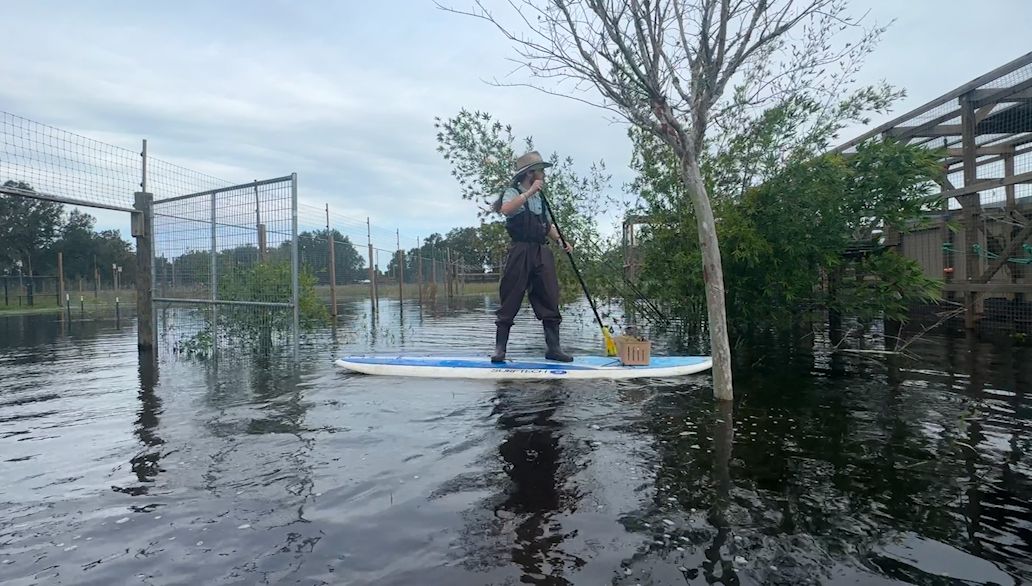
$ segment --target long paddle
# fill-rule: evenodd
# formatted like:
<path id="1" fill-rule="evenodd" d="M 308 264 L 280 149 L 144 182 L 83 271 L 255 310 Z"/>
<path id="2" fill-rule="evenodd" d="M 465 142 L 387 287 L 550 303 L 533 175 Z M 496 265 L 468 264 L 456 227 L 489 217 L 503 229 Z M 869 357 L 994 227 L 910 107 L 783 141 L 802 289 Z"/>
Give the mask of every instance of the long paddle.
<path id="1" fill-rule="evenodd" d="M 566 252 L 576 277 L 580 284 L 594 314 L 596 320 L 601 329 L 604 341 L 605 349 L 608 356 L 617 356 L 618 353 L 616 345 L 608 328 L 603 324 L 594 301 L 591 296 L 578 268 L 575 260 L 571 252 L 567 250 L 566 241 L 557 220 L 552 212 L 551 207 L 542 189 L 538 191 L 544 205 L 545 211 L 555 226 L 561 245 Z"/>

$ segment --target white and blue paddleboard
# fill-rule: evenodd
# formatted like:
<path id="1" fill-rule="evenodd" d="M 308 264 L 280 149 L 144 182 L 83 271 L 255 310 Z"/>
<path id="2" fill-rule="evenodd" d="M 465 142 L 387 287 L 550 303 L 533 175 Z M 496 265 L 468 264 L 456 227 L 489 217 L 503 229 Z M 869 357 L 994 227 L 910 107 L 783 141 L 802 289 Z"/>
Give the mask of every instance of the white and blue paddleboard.
<path id="1" fill-rule="evenodd" d="M 513 359 L 501 364 L 492 363 L 488 357 L 457 357 L 361 355 L 341 357 L 334 362 L 338 367 L 363 374 L 418 377 L 484 379 L 508 380 L 519 379 L 626 379 L 682 376 L 708 370 L 713 366 L 710 356 L 686 356 L 652 357 L 649 366 L 623 366 L 617 358 L 598 356 L 576 356 L 573 362 L 566 363 L 542 359 Z"/>

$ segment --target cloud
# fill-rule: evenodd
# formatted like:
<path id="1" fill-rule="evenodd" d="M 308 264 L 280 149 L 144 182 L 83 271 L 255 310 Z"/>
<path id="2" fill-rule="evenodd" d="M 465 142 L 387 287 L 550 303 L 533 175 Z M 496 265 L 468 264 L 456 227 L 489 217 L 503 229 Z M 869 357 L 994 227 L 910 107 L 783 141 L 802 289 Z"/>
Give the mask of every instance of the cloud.
<path id="1" fill-rule="evenodd" d="M 298 171 L 302 200 L 315 204 L 327 203 L 344 215 L 373 217 L 375 223 L 414 233 L 442 232 L 454 225 L 476 223 L 476 205 L 461 200 L 447 166 L 435 151 L 433 117 L 454 115 L 462 107 L 487 110 L 516 126 L 518 135 L 534 134 L 544 151 L 561 150 L 584 162 L 615 153 L 626 159 L 626 146 L 577 152 L 578 146 L 623 142 L 623 131 L 611 128 L 597 111 L 528 90 L 494 88 L 480 81 L 505 62 L 506 48 L 482 28 L 477 32 L 468 20 L 421 7 L 408 22 L 391 14 L 376 20 L 377 7 L 354 23 L 355 10 L 349 10 L 349 33 L 334 35 L 331 26 L 315 26 L 310 35 L 274 33 L 280 20 L 253 15 L 244 26 L 230 27 L 251 31 L 242 36 L 215 34 L 223 22 L 155 23 L 149 13 L 121 14 L 114 21 L 86 11 L 51 20 L 23 5 L 25 25 L 6 38 L 10 45 L 26 44 L 45 29 L 50 42 L 26 59 L 0 62 L 3 101 L 16 113 L 133 150 L 147 136 L 152 156 L 237 183 Z M 452 34 L 417 23 L 429 17 Z M 311 8 L 301 17 L 314 24 Z M 377 30 L 383 38 L 363 29 Z"/>
<path id="2" fill-rule="evenodd" d="M 264 2 L 245 4 L 196 2 L 128 7 L 123 3 L 62 4 L 60 10 L 45 3 L 21 3 L 6 7 L 7 22 L 20 23 L 5 30 L 5 45 L 24 49 L 0 60 L 0 108 L 132 150 L 148 137 L 151 155 L 235 183 L 298 172 L 301 200 L 320 210 L 328 202 L 336 214 L 362 221 L 367 215 L 386 232 L 399 228 L 406 239 L 476 222 L 476 205 L 459 199 L 457 185 L 436 150 L 433 116 L 450 117 L 463 108 L 487 111 L 513 126 L 518 137 L 532 134 L 540 150 L 571 155 L 584 170 L 594 160 L 605 159 L 617 192 L 632 176 L 627 166 L 631 152 L 624 126 L 610 122 L 610 115 L 579 103 L 522 88 L 496 88 L 482 80 L 506 76 L 513 68 L 511 47 L 490 25 L 437 10 L 431 2 L 382 3 Z M 910 91 L 902 108 L 920 104 L 1024 51 L 1022 25 L 1028 18 L 997 19 L 987 12 L 970 14 L 969 26 L 993 33 L 979 35 L 975 51 L 943 34 L 954 18 L 950 10 L 881 0 L 856 1 L 855 8 L 880 21 L 899 18 L 863 74 L 862 81 L 887 80 Z M 1027 4 L 1016 0 L 1007 5 L 1014 14 L 1031 12 Z M 128 219 L 112 220 L 102 217 L 128 233 Z"/>

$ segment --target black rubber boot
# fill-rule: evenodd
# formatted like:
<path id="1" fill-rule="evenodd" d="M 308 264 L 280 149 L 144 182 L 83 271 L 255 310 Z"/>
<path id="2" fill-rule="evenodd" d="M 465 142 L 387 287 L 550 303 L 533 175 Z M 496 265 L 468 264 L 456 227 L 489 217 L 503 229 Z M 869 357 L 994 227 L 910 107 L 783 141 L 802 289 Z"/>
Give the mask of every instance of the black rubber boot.
<path id="1" fill-rule="evenodd" d="M 559 324 L 555 323 L 545 323 L 544 328 L 545 337 L 547 348 L 546 359 L 564 362 L 573 362 L 572 356 L 563 352 L 560 345 L 559 334 Z"/>
<path id="2" fill-rule="evenodd" d="M 496 345 L 494 354 L 491 358 L 491 363 L 504 363 L 506 354 L 507 344 L 511 326 L 496 325 Z"/>

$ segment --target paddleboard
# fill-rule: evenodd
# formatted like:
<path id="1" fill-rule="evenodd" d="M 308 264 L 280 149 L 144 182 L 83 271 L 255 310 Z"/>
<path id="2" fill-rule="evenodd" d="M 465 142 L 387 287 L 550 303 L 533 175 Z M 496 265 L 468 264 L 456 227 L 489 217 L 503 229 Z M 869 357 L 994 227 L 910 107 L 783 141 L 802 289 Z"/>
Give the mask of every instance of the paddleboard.
<path id="1" fill-rule="evenodd" d="M 566 363 L 541 359 L 513 359 L 501 364 L 493 364 L 488 357 L 467 357 L 358 355 L 341 357 L 334 362 L 340 368 L 363 374 L 419 377 L 510 380 L 555 379 L 626 379 L 683 376 L 707 370 L 712 367 L 711 356 L 684 356 L 652 357 L 649 366 L 624 366 L 616 358 L 601 356 L 576 356 L 573 362 Z"/>

